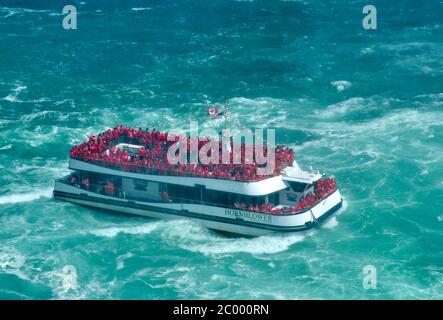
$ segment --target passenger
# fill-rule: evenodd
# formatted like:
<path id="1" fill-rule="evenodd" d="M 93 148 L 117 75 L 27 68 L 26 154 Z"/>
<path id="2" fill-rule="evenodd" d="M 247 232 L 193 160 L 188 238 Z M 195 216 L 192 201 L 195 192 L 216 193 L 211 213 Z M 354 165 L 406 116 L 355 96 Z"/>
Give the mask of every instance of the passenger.
<path id="1" fill-rule="evenodd" d="M 161 200 L 164 202 L 169 202 L 169 196 L 168 192 L 164 191 L 162 191 L 161 194 Z"/>
<path id="2" fill-rule="evenodd" d="M 111 195 L 111 196 L 115 194 L 115 192 L 114 183 L 110 181 L 106 183 L 105 190 L 106 194 Z"/>
<path id="3" fill-rule="evenodd" d="M 89 183 L 89 178 L 83 178 L 82 180 L 82 184 L 85 189 L 89 189 L 90 184 Z"/>

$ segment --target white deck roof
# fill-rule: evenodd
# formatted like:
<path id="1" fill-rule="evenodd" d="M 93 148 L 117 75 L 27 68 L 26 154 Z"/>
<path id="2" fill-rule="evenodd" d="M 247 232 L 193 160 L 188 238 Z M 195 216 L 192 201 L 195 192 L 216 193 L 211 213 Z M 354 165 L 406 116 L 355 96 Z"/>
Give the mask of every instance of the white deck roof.
<path id="1" fill-rule="evenodd" d="M 319 172 L 309 171 L 305 171 L 301 169 L 295 161 L 294 162 L 291 167 L 290 166 L 286 168 L 282 171 L 282 176 L 283 180 L 304 183 L 312 184 L 313 183 L 321 178 L 321 174 Z"/>

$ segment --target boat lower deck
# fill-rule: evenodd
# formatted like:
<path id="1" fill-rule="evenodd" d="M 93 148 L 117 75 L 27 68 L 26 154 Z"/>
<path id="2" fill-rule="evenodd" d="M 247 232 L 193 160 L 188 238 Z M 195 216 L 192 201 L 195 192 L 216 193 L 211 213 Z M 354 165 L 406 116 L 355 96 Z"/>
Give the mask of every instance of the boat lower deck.
<path id="1" fill-rule="evenodd" d="M 250 236 L 258 236 L 276 232 L 291 232 L 309 229 L 313 227 L 341 208 L 342 200 L 338 190 L 309 210 L 295 215 L 274 215 L 231 208 L 226 208 L 194 203 L 168 203 L 139 201 L 108 196 L 88 191 L 57 181 L 54 191 L 54 196 L 58 199 L 97 209 L 128 214 L 132 214 L 154 218 L 164 219 L 179 218 L 188 218 L 199 221 L 207 228 L 225 232 Z"/>

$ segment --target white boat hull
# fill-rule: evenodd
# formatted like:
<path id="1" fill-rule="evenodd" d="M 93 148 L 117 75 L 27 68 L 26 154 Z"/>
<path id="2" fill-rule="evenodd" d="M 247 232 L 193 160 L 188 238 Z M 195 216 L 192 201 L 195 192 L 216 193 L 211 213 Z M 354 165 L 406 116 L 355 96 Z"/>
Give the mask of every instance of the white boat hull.
<path id="1" fill-rule="evenodd" d="M 187 218 L 195 220 L 201 223 L 207 228 L 219 231 L 249 236 L 259 236 L 275 232 L 290 232 L 303 230 L 313 227 L 339 209 L 342 204 L 342 198 L 338 190 L 333 193 L 309 210 L 295 215 L 274 215 L 256 212 L 207 205 L 195 203 L 170 203 L 137 201 L 108 196 L 92 192 L 57 181 L 55 182 L 54 195 L 58 199 L 102 210 L 138 215 L 152 218 L 167 219 Z"/>

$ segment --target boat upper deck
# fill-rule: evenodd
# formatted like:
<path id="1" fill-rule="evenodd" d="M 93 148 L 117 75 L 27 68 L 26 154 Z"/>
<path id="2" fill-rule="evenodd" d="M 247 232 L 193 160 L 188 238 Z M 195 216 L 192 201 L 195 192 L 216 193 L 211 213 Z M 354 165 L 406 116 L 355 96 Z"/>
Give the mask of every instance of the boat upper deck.
<path id="1" fill-rule="evenodd" d="M 284 146 L 276 146 L 275 151 L 275 158 L 273 164 L 274 171 L 267 175 L 260 175 L 258 170 L 264 166 L 255 159 L 255 147 L 252 146 L 253 159 L 249 159 L 246 151 L 247 145 L 241 144 L 238 149 L 241 153 L 241 163 L 235 164 L 231 152 L 229 164 L 222 163 L 221 157 L 223 147 L 221 141 L 217 142 L 219 149 L 219 157 L 215 164 L 193 163 L 183 163 L 171 164 L 168 160 L 168 151 L 173 144 L 177 143 L 178 139 L 174 140 L 168 138 L 168 134 L 154 130 L 133 129 L 121 126 L 117 126 L 95 136 L 90 136 L 87 142 L 71 147 L 70 158 L 106 168 L 128 172 L 155 175 L 208 178 L 229 180 L 243 182 L 255 182 L 280 175 L 282 170 L 294 161 L 294 151 Z M 199 154 L 210 140 L 206 138 L 198 138 L 198 148 Z M 268 152 L 267 148 L 262 146 L 264 155 Z M 187 139 L 187 146 L 189 151 L 191 142 Z M 231 151 L 235 146 L 231 140 Z"/>

